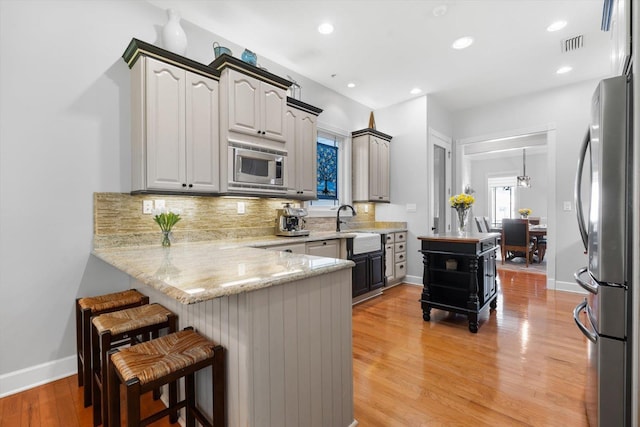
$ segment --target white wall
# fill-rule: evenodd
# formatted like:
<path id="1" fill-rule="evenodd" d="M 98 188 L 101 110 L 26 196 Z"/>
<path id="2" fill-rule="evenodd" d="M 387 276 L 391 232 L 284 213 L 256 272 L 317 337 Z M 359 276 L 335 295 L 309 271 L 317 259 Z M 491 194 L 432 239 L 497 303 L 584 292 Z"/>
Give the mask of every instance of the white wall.
<path id="1" fill-rule="evenodd" d="M 126 192 L 130 190 L 130 95 L 129 70 L 121 57 L 132 36 L 154 44 L 166 19 L 166 12 L 142 1 L 36 1 L 0 0 L 0 251 L 0 396 L 38 382 L 75 372 L 75 334 L 74 301 L 76 297 L 111 292 L 129 287 L 129 277 L 89 255 L 92 245 L 92 193 L 97 192 Z M 303 101 L 325 109 L 320 121 L 350 131 L 367 126 L 369 109 L 316 84 L 289 73 L 303 85 Z M 189 42 L 187 56 L 206 65 L 213 59 L 212 42 L 223 39 L 183 21 Z M 287 74 L 262 57 L 260 63 L 280 75 Z M 242 49 L 231 44 L 237 53 Z"/>
<path id="2" fill-rule="evenodd" d="M 573 285 L 573 272 L 586 263 L 578 230 L 573 202 L 573 186 L 579 148 L 589 122 L 591 96 L 597 85 L 598 81 L 589 81 L 557 89 L 513 98 L 475 108 L 454 113 L 454 136 L 456 140 L 501 134 L 508 134 L 512 131 L 535 127 L 555 128 L 555 148 L 548 146 L 548 154 L 555 159 L 555 176 L 555 183 L 550 181 L 549 185 L 555 185 L 555 204 L 548 206 L 550 216 L 553 208 L 556 224 L 550 224 L 554 231 L 550 238 L 549 245 L 555 245 L 556 255 L 556 263 L 555 278 L 560 287 Z M 572 211 L 563 211 L 563 201 L 571 201 Z"/>
<path id="3" fill-rule="evenodd" d="M 423 264 L 421 254 L 417 251 L 421 248 L 417 237 L 431 232 L 428 222 L 429 179 L 428 162 L 428 125 L 446 135 L 451 135 L 451 131 L 448 113 L 436 103 L 423 96 L 375 112 L 377 129 L 393 136 L 391 143 L 391 203 L 376 205 L 376 221 L 406 221 L 408 229 L 407 238 L 407 282 L 422 283 Z M 416 212 L 407 212 L 407 204 L 416 204 Z"/>
<path id="4" fill-rule="evenodd" d="M 472 208 L 471 216 L 490 216 L 490 195 L 488 189 L 488 179 L 497 176 L 516 176 L 522 174 L 522 152 L 518 150 L 511 155 L 492 158 L 471 158 L 469 164 L 470 182 L 475 191 L 474 196 L 476 201 Z M 530 188 L 514 187 L 514 201 L 515 217 L 517 217 L 517 208 L 531 208 L 533 217 L 547 217 L 547 158 L 546 154 L 526 154 L 526 170 L 531 179 L 532 184 Z M 475 224 L 472 224 L 475 231 Z"/>

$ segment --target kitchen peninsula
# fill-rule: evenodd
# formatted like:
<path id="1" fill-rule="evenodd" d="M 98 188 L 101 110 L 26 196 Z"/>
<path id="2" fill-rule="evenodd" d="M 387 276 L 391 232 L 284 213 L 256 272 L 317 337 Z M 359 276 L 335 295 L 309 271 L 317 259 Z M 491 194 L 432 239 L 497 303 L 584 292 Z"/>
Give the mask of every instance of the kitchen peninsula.
<path id="1" fill-rule="evenodd" d="M 346 426 L 354 425 L 353 408 L 351 313 L 351 261 L 254 248 L 222 242 L 177 243 L 166 249 L 159 245 L 103 248 L 94 249 L 93 255 L 129 274 L 134 280 L 131 286 L 150 296 L 151 301 L 161 303 L 178 315 L 181 328 L 189 325 L 225 347 L 227 352 L 227 426 L 251 425 L 268 426 L 301 425 L 319 425 Z M 206 412 L 211 413 L 211 385 L 203 381 L 198 384 L 198 402 Z"/>

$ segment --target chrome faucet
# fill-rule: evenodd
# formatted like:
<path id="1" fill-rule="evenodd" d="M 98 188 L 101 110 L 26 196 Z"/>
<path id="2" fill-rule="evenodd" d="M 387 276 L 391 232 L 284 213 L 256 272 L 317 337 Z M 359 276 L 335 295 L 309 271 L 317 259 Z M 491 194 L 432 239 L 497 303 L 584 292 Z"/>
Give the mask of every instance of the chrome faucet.
<path id="1" fill-rule="evenodd" d="M 344 204 L 346 205 L 341 205 L 338 209 L 337 213 L 336 226 L 336 232 L 340 232 L 340 224 L 345 222 L 340 220 L 340 211 L 347 208 L 350 208 L 354 216 L 358 215 L 353 207 L 353 206 Z"/>

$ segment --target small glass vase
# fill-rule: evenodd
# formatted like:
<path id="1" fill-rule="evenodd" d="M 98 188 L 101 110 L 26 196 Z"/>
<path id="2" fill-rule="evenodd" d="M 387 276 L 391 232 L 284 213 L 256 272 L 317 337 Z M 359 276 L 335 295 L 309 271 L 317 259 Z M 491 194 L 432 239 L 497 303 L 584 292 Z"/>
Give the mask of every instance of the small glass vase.
<path id="1" fill-rule="evenodd" d="M 458 218 L 458 233 L 462 235 L 463 234 L 465 234 L 465 230 L 467 222 L 469 209 L 460 208 L 456 210 Z"/>
<path id="2" fill-rule="evenodd" d="M 171 246 L 170 235 L 170 231 L 162 231 L 162 246 L 165 247 L 169 247 Z"/>
<path id="3" fill-rule="evenodd" d="M 526 219 L 528 218 L 528 214 L 521 214 L 521 219 Z"/>

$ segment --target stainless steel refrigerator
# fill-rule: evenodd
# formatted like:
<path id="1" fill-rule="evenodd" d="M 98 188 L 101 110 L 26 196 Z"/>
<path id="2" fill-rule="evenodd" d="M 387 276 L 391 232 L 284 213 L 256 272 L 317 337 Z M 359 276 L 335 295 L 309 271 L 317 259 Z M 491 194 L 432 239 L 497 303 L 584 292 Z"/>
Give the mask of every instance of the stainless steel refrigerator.
<path id="1" fill-rule="evenodd" d="M 574 274 L 576 282 L 589 293 L 586 299 L 575 308 L 573 315 L 577 326 L 589 340 L 587 378 L 585 394 L 587 416 L 591 426 L 630 426 L 632 405 L 632 341 L 631 293 L 635 291 L 631 282 L 633 256 L 632 251 L 632 223 L 631 208 L 634 195 L 632 189 L 632 102 L 631 75 L 601 80 L 592 98 L 590 127 L 582 145 L 576 178 L 575 193 L 578 223 L 588 258 L 588 266 L 580 269 Z M 584 213 L 583 194 L 588 202 L 588 212 Z"/>

